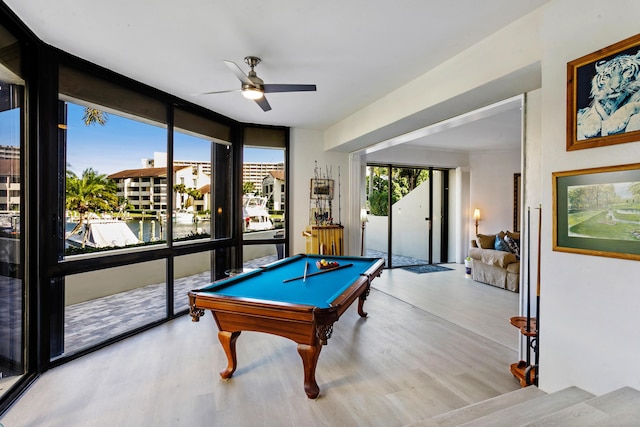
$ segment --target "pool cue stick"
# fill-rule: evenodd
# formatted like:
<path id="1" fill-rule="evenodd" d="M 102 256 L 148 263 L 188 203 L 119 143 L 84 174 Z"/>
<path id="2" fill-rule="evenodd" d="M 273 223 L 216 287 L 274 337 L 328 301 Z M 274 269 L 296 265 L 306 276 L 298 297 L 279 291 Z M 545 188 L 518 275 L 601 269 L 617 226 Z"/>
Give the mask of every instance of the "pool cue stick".
<path id="1" fill-rule="evenodd" d="M 530 270 L 531 230 L 531 208 L 528 206 L 527 215 L 527 282 L 526 291 L 527 295 L 526 332 L 527 330 L 526 339 L 526 365 L 524 373 L 525 375 L 525 383 L 530 386 L 530 380 L 529 382 L 530 375 L 529 371 L 531 366 L 530 362 L 531 340 L 531 336 L 530 332 L 531 328 L 531 306 L 530 283 Z"/>
<path id="2" fill-rule="evenodd" d="M 539 208 L 538 235 L 538 248 L 537 271 L 536 307 L 536 337 L 535 360 L 535 368 L 534 385 L 538 386 L 539 370 L 539 358 L 540 312 L 540 290 L 541 282 L 540 278 L 541 266 L 541 237 L 542 215 L 542 207 L 540 203 Z"/>
<path id="3" fill-rule="evenodd" d="M 354 264 L 350 263 L 348 264 L 340 265 L 340 266 L 328 269 L 324 269 L 313 273 L 307 274 L 307 277 L 315 276 L 318 275 L 334 271 L 341 269 L 346 268 L 353 266 L 353 265 Z M 303 278 L 303 276 L 298 276 L 300 277 L 296 277 L 288 279 L 283 280 L 283 284 L 284 283 L 296 280 Z"/>
<path id="4" fill-rule="evenodd" d="M 341 222 L 341 181 L 340 166 L 338 166 L 338 223 L 340 226 Z"/>
<path id="5" fill-rule="evenodd" d="M 305 263 L 305 266 L 303 276 L 303 282 L 306 282 L 307 273 L 309 264 L 307 260 Z"/>

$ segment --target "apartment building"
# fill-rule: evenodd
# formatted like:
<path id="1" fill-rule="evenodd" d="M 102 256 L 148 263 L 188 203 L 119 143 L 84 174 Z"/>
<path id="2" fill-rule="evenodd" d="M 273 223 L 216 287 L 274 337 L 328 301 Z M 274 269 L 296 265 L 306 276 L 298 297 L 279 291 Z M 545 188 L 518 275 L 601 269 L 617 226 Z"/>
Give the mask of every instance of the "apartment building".
<path id="1" fill-rule="evenodd" d="M 20 151 L 18 146 L 0 146 L 0 212 L 15 210 L 19 210 L 20 202 Z"/>
<path id="2" fill-rule="evenodd" d="M 277 163 L 249 162 L 245 162 L 243 165 L 243 183 L 250 182 L 254 184 L 254 188 L 256 191 L 263 188 L 263 180 L 269 175 L 271 171 L 282 171 L 284 177 L 284 162 Z"/>
<path id="3" fill-rule="evenodd" d="M 109 175 L 108 178 L 114 180 L 118 186 L 117 196 L 124 198 L 137 210 L 167 210 L 168 206 L 167 201 L 167 167 L 148 167 L 146 168 L 125 170 Z M 174 185 L 182 184 L 188 189 L 197 189 L 204 195 L 208 190 L 210 182 L 210 176 L 204 173 L 202 165 L 191 165 L 187 166 L 174 166 L 173 170 L 174 178 Z M 188 194 L 175 192 L 174 209 L 186 208 L 189 198 Z M 192 201 L 194 210 L 199 211 L 204 209 L 205 204 L 203 200 Z"/>

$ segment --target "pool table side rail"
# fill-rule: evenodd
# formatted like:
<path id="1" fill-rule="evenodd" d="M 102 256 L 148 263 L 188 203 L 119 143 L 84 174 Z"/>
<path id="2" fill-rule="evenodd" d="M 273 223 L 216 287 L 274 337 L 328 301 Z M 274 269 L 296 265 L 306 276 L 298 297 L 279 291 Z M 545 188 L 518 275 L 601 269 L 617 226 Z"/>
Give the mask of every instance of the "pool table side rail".
<path id="1" fill-rule="evenodd" d="M 365 272 L 361 273 L 359 278 L 348 288 L 335 297 L 329 304 L 333 307 L 338 307 L 340 316 L 353 303 L 356 298 L 364 294 L 365 299 L 368 295 L 371 281 L 376 277 L 380 276 L 384 267 L 384 261 L 380 259 L 369 268 Z"/>

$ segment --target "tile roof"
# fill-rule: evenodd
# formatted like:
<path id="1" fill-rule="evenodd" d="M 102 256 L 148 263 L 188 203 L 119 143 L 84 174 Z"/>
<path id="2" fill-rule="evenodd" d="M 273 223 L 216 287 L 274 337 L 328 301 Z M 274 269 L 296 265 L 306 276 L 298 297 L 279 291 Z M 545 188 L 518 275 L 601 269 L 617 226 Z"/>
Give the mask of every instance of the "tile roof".
<path id="1" fill-rule="evenodd" d="M 167 177 L 167 172 L 166 174 L 167 168 L 165 167 L 155 167 L 153 168 L 129 169 L 114 173 L 108 176 L 109 179 L 136 178 L 145 177 Z M 174 166 L 173 170 L 174 174 L 175 172 L 191 166 Z"/>
<path id="2" fill-rule="evenodd" d="M 269 171 L 269 174 L 276 179 L 283 181 L 285 180 L 285 172 L 281 170 L 271 170 L 273 171 Z"/>

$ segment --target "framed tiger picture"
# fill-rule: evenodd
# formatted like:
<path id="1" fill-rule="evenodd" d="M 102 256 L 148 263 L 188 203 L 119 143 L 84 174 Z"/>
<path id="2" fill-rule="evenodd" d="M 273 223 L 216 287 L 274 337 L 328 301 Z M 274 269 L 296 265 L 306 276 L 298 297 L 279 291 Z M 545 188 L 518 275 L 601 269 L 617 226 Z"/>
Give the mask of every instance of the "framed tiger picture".
<path id="1" fill-rule="evenodd" d="M 570 62 L 567 65 L 567 151 L 640 141 L 640 34 L 632 37 Z"/>

